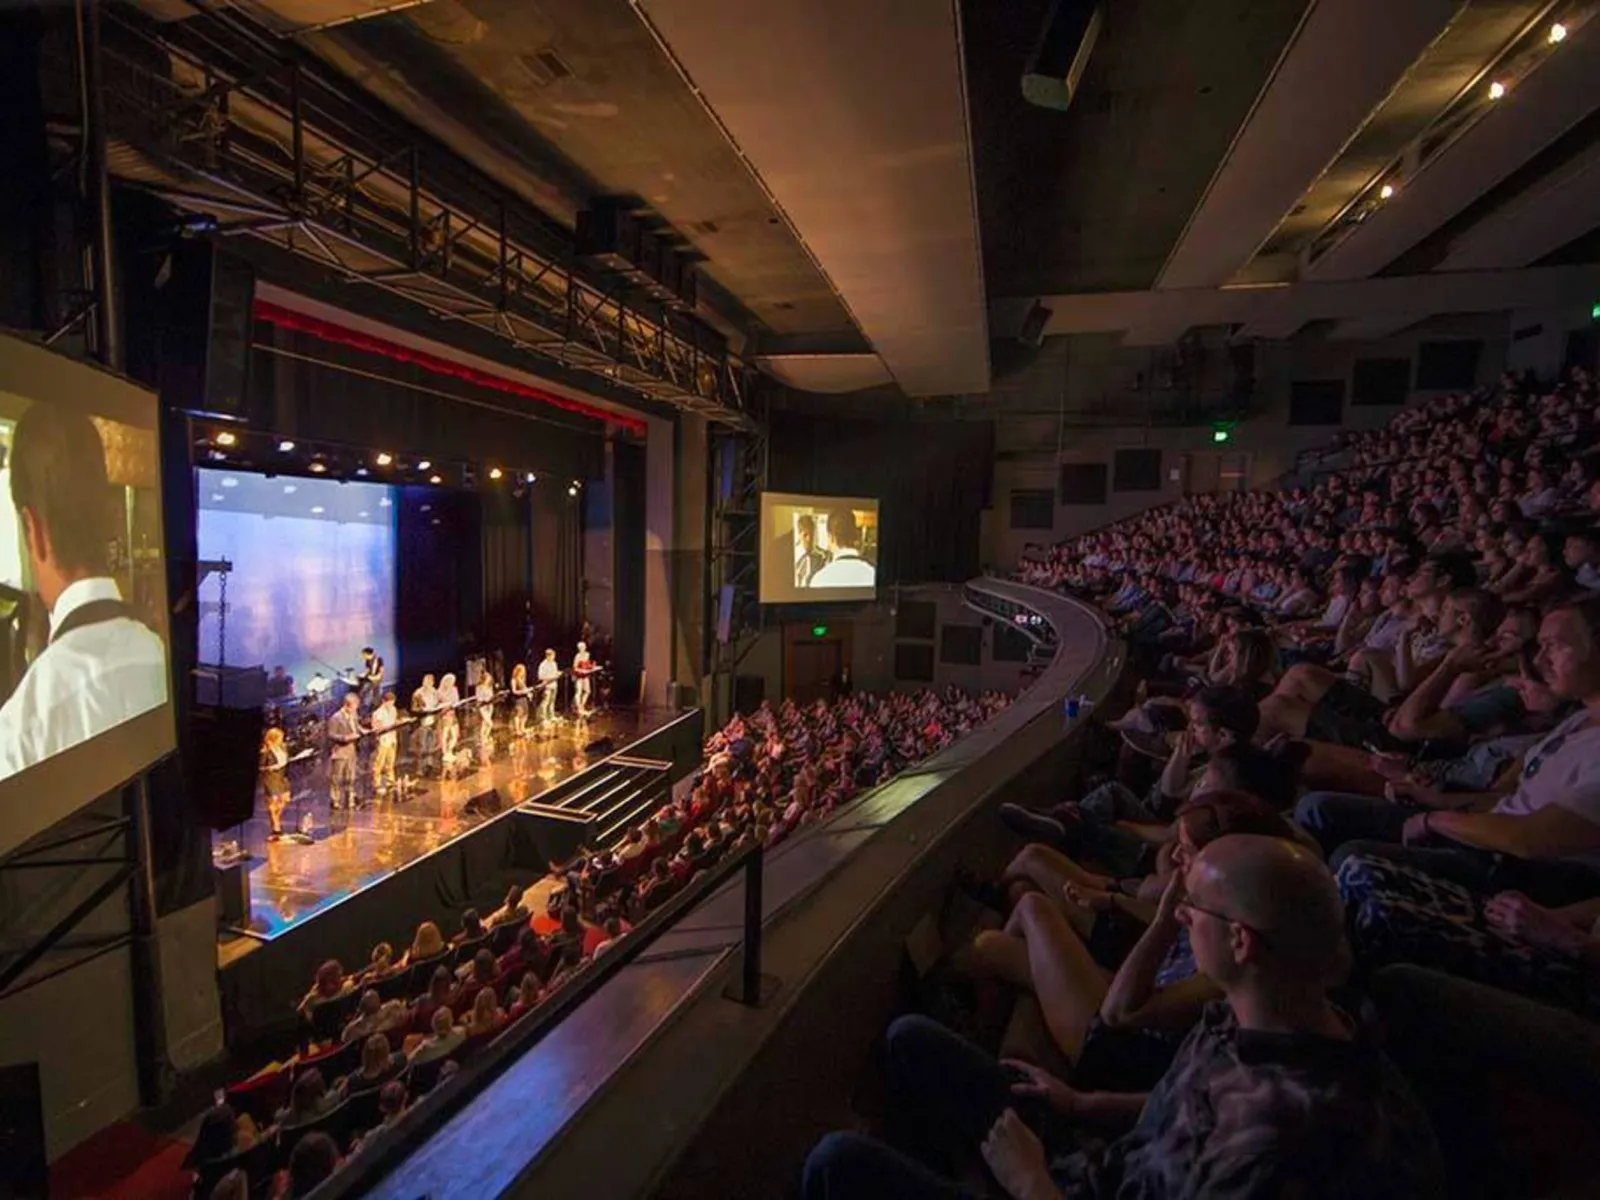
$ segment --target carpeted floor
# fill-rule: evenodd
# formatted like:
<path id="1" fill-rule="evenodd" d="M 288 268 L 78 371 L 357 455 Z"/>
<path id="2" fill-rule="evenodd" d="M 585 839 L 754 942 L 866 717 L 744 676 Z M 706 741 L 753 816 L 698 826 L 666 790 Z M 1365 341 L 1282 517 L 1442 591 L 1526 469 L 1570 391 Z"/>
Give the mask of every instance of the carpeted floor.
<path id="1" fill-rule="evenodd" d="M 119 1122 L 99 1132 L 52 1164 L 49 1190 L 53 1200 L 78 1200 L 91 1197 L 100 1200 L 185 1200 L 189 1193 L 189 1174 L 181 1165 L 189 1146 L 184 1142 L 155 1134 L 132 1122 Z"/>

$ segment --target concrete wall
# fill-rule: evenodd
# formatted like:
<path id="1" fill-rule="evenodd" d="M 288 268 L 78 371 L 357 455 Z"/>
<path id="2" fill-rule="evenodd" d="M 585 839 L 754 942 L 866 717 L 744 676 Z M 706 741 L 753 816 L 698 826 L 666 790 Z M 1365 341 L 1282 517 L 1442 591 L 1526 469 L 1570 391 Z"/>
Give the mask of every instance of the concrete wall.
<path id="1" fill-rule="evenodd" d="M 1102 336 L 1051 339 L 1033 363 L 1004 382 L 988 399 L 998 426 L 993 507 L 986 516 L 982 549 L 984 562 L 1004 566 L 1015 562 L 1026 543 L 1048 543 L 1094 529 L 1194 491 L 1215 490 L 1231 467 L 1246 486 L 1265 486 L 1293 468 L 1298 452 L 1330 442 L 1340 427 L 1288 425 L 1291 384 L 1302 381 L 1341 379 L 1347 387 L 1343 428 L 1375 428 L 1389 421 L 1396 409 L 1351 405 L 1348 389 L 1357 358 L 1415 358 L 1421 341 L 1480 337 L 1484 342 L 1477 383 L 1493 383 L 1507 361 L 1508 321 L 1501 314 L 1437 319 L 1379 341 L 1335 341 L 1317 335 L 1257 345 L 1254 417 L 1235 426 L 1227 444 L 1215 444 L 1210 423 L 1187 427 L 1110 426 L 1119 413 L 1146 411 L 1151 395 L 1130 385 L 1151 362 L 1149 351 L 1121 348 Z M 1022 489 L 1058 490 L 1060 463 L 1106 463 L 1109 488 L 1115 450 L 1152 447 L 1163 452 L 1160 490 L 1110 493 L 1106 504 L 1063 506 L 1057 493 L 1051 530 L 1011 530 L 1011 491 Z M 1084 410 L 1098 411 L 1099 428 L 1082 428 Z"/>
<path id="2" fill-rule="evenodd" d="M 1568 336 L 1575 331 L 1595 325 L 1590 306 L 1584 305 L 1566 309 L 1538 310 L 1516 310 L 1510 314 L 1509 329 L 1512 339 L 1509 343 L 1506 362 L 1507 369 L 1520 372 L 1531 369 L 1540 379 L 1549 380 L 1557 378 L 1563 364 Z"/>

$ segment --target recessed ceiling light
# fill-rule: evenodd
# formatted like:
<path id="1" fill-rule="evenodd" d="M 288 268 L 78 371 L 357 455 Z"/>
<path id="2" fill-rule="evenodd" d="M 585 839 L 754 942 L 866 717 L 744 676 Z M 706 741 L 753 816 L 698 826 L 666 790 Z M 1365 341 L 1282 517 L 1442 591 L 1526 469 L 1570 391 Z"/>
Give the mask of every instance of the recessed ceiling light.
<path id="1" fill-rule="evenodd" d="M 503 474 L 502 470 L 498 467 L 492 467 L 488 473 L 491 480 L 498 480 L 502 478 Z"/>
<path id="2" fill-rule="evenodd" d="M 577 497 L 579 490 L 576 484 L 568 487 L 568 496 Z"/>
<path id="3" fill-rule="evenodd" d="M 442 478 L 437 473 L 429 477 L 429 483 L 437 485 L 442 483 Z"/>
<path id="4" fill-rule="evenodd" d="M 1552 44 L 1558 44 L 1562 42 L 1566 39 L 1568 31 L 1564 24 L 1558 22 L 1551 25 L 1547 35 L 1548 41 Z"/>
<path id="5" fill-rule="evenodd" d="M 314 515 L 322 515 L 325 511 L 324 506 L 318 505 L 312 507 L 310 511 Z"/>
<path id="6" fill-rule="evenodd" d="M 1379 193 L 1380 200 L 1389 200 L 1395 193 L 1395 187 L 1391 184 L 1386 183 L 1381 186 Z"/>
<path id="7" fill-rule="evenodd" d="M 423 459 L 417 463 L 417 469 L 421 471 L 427 471 L 431 466 L 431 460 Z"/>
<path id="8" fill-rule="evenodd" d="M 357 467 L 354 473 L 359 477 L 365 477 L 370 473 L 366 467 Z"/>
<path id="9" fill-rule="evenodd" d="M 377 454 L 375 461 L 381 467 L 389 466 L 393 461 L 393 455 L 387 452 L 381 452 Z"/>
<path id="10" fill-rule="evenodd" d="M 294 450 L 296 443 L 292 440 L 285 439 L 279 441 L 277 448 L 280 453 L 288 453 Z"/>
<path id="11" fill-rule="evenodd" d="M 327 469 L 326 464 L 320 461 L 314 461 L 309 466 L 309 470 L 314 473 L 324 473 Z"/>
<path id="12" fill-rule="evenodd" d="M 220 446 L 229 447 L 235 446 L 238 440 L 237 435 L 230 431 L 221 431 L 216 435 L 215 440 L 216 444 Z"/>
<path id="13" fill-rule="evenodd" d="M 528 472 L 525 477 L 525 483 L 532 484 L 537 482 L 537 475 L 533 472 Z"/>
<path id="14" fill-rule="evenodd" d="M 1497 100 L 1501 98 L 1505 95 L 1507 89 L 1503 83 L 1499 81 L 1494 81 L 1489 85 L 1488 92 L 1488 96 L 1490 100 Z"/>
<path id="15" fill-rule="evenodd" d="M 297 490 L 297 485 L 293 484 L 285 484 L 283 490 L 285 495 L 294 494 Z"/>
<path id="16" fill-rule="evenodd" d="M 220 480 L 220 485 L 224 488 L 236 488 L 239 484 L 239 480 L 235 477 L 225 477 Z"/>

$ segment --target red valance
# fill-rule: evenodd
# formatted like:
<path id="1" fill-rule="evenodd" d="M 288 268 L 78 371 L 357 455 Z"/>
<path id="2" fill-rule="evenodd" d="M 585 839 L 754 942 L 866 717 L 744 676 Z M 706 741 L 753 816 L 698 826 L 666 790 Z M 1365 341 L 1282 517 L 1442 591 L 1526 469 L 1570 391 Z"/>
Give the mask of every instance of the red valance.
<path id="1" fill-rule="evenodd" d="M 432 374 L 458 379 L 477 386 L 530 400 L 617 425 L 642 437 L 647 430 L 643 418 L 618 413 L 496 375 L 407 346 L 301 313 L 258 298 L 254 303 L 254 316 L 256 320 L 310 335 L 323 341 L 348 347 L 418 367 Z"/>

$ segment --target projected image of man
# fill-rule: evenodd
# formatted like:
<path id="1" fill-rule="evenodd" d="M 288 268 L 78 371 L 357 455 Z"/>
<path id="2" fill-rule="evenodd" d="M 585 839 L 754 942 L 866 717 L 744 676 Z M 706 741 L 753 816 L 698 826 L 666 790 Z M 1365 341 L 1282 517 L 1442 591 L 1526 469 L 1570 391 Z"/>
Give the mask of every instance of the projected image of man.
<path id="1" fill-rule="evenodd" d="M 853 511 L 847 506 L 840 505 L 827 513 L 826 534 L 832 559 L 812 576 L 810 587 L 814 589 L 827 588 L 867 588 L 875 586 L 875 566 L 861 556 L 861 533 Z"/>
<path id="2" fill-rule="evenodd" d="M 10 492 L 34 589 L 49 612 L 49 639 L 0 711 L 0 778 L 7 777 L 167 702 L 167 670 L 162 639 L 133 616 L 110 573 L 108 558 L 113 533 L 111 497 L 104 446 L 92 421 L 82 413 L 37 403 L 18 420 L 11 447 Z"/>
<path id="3" fill-rule="evenodd" d="M 794 563 L 795 586 L 801 588 L 810 587 L 815 574 L 827 564 L 828 556 L 817 547 L 815 516 L 808 514 L 800 514 L 795 518 L 796 532 L 796 555 Z"/>

